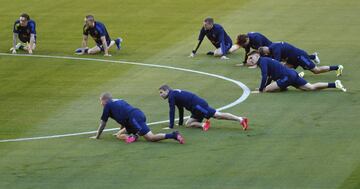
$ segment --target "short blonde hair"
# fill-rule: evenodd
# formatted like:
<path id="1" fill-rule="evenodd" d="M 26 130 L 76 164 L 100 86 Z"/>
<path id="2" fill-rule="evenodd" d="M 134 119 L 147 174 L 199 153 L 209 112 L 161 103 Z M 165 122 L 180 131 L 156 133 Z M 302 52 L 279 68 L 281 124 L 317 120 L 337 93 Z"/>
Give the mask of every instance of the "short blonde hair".
<path id="1" fill-rule="evenodd" d="M 100 100 L 111 100 L 112 98 L 112 94 L 109 92 L 103 92 L 100 96 Z"/>

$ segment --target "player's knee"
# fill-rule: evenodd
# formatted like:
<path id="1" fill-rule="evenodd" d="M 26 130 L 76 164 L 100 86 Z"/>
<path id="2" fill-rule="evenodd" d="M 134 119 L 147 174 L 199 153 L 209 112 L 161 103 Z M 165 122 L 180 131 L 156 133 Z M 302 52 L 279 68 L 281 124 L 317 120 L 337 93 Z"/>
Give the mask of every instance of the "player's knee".
<path id="1" fill-rule="evenodd" d="M 320 73 L 320 69 L 317 67 L 313 68 L 311 71 L 313 72 L 311 73 L 318 74 Z"/>

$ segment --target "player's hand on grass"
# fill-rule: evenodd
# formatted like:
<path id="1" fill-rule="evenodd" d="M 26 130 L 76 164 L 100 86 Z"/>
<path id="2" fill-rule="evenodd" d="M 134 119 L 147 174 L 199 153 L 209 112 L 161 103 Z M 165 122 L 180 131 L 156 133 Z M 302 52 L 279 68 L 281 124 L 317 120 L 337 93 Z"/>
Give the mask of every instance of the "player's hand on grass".
<path id="1" fill-rule="evenodd" d="M 33 53 L 32 49 L 29 49 L 28 52 L 29 54 L 33 54 Z"/>
<path id="2" fill-rule="evenodd" d="M 227 56 L 223 55 L 223 57 L 222 55 L 220 59 L 224 60 L 228 60 L 229 58 Z"/>
<path id="3" fill-rule="evenodd" d="M 14 50 L 13 48 L 12 53 L 12 54 L 16 54 L 17 53 L 15 48 Z"/>
<path id="4" fill-rule="evenodd" d="M 109 54 L 104 54 L 104 56 L 112 57 L 111 56 L 113 55 Z"/>
<path id="5" fill-rule="evenodd" d="M 191 58 L 193 58 L 195 55 L 195 53 L 191 52 L 192 53 L 188 56 Z"/>

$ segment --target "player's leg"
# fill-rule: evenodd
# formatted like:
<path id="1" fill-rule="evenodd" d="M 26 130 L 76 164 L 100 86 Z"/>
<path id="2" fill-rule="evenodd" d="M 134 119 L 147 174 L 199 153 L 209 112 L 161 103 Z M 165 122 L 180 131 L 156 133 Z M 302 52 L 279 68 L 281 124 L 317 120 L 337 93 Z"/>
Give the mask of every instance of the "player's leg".
<path id="1" fill-rule="evenodd" d="M 155 142 L 167 139 L 172 139 L 177 140 L 180 144 L 184 144 L 184 139 L 178 131 L 175 131 L 171 133 L 165 134 L 162 133 L 154 134 L 150 131 L 146 134 L 142 136 L 146 139 L 146 140 L 151 142 Z"/>
<path id="2" fill-rule="evenodd" d="M 313 83 L 315 84 L 308 83 L 302 86 L 300 86 L 298 87 L 302 90 L 309 91 L 313 91 L 325 89 L 330 88 L 337 88 L 343 91 L 344 92 L 346 92 L 346 89 L 342 84 L 340 80 L 337 80 L 333 83 L 329 83 L 323 82 Z"/>
<path id="3" fill-rule="evenodd" d="M 223 55 L 221 48 L 217 48 L 214 52 L 214 54 L 212 54 L 216 57 L 219 57 Z"/>
<path id="4" fill-rule="evenodd" d="M 115 45 L 115 41 L 113 40 L 112 40 L 108 43 L 108 47 L 110 50 L 111 47 Z"/>
<path id="5" fill-rule="evenodd" d="M 95 47 L 88 49 L 87 52 L 89 54 L 96 54 L 102 51 L 102 47 L 96 46 Z"/>
<path id="6" fill-rule="evenodd" d="M 234 115 L 230 113 L 226 113 L 220 112 L 217 111 L 213 116 L 215 119 L 224 120 L 236 121 L 240 123 L 242 126 L 244 131 L 245 130 L 248 128 L 248 119 L 246 117 L 242 117 Z"/>
<path id="7" fill-rule="evenodd" d="M 112 135 L 116 136 L 118 139 L 124 140 L 124 135 L 128 134 L 127 133 L 125 126 L 124 128 L 120 128 L 120 130 Z"/>
<path id="8" fill-rule="evenodd" d="M 189 127 L 202 128 L 202 124 L 203 126 L 202 122 L 192 116 L 186 121 L 186 124 L 185 122 L 186 127 Z"/>
<path id="9" fill-rule="evenodd" d="M 266 88 L 262 91 L 265 92 L 277 92 L 281 91 L 282 87 L 279 86 L 278 82 L 273 82 L 271 83 L 265 87 Z M 286 89 L 287 85 L 286 87 L 283 88 Z"/>
<path id="10" fill-rule="evenodd" d="M 161 133 L 157 134 L 153 134 L 150 129 L 147 125 L 146 122 L 146 118 L 142 111 L 134 111 L 131 116 L 130 121 L 131 125 L 136 129 L 138 134 L 141 136 L 142 136 L 148 141 L 155 142 L 166 139 L 173 139 L 179 141 L 181 144 L 184 143 L 184 139 L 183 138 L 179 133 L 180 132 L 175 131 L 171 133 L 165 134 Z"/>
<path id="11" fill-rule="evenodd" d="M 331 83 L 319 82 L 317 83 L 313 83 L 315 84 L 308 83 L 302 86 L 299 86 L 298 88 L 305 91 L 312 91 L 324 89 L 326 88 L 335 88 L 335 84 L 334 82 L 334 87 L 332 87 L 332 84 Z"/>
<path id="12" fill-rule="evenodd" d="M 236 116 L 230 113 L 219 112 L 215 112 L 214 116 L 212 116 L 216 119 L 223 120 L 228 120 L 241 122 L 243 119 L 243 117 Z"/>

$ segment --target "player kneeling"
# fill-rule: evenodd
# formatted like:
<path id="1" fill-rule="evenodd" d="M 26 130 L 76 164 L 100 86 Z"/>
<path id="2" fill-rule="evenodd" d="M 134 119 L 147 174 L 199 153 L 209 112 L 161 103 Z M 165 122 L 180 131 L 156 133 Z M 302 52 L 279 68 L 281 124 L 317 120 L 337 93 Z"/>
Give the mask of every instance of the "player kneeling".
<path id="1" fill-rule="evenodd" d="M 36 26 L 35 21 L 31 20 L 29 15 L 25 13 L 23 13 L 22 15 L 21 13 L 19 20 L 16 20 L 13 27 L 13 47 L 10 49 L 11 53 L 16 54 L 18 49 L 19 50 L 24 50 L 28 52 L 30 54 L 32 54 L 36 47 Z M 21 43 L 17 43 L 17 39 L 19 39 Z"/>
<path id="2" fill-rule="evenodd" d="M 184 108 L 191 112 L 191 117 L 186 121 L 186 126 L 191 127 L 196 127 L 201 128 L 206 132 L 210 127 L 210 123 L 209 119 L 212 118 L 223 120 L 228 120 L 235 121 L 239 122 L 244 131 L 248 128 L 248 119 L 245 117 L 241 117 L 228 113 L 224 113 L 217 111 L 208 105 L 208 104 L 205 100 L 190 92 L 178 89 L 172 89 L 167 85 L 162 85 L 159 89 L 160 96 L 164 99 L 168 99 L 169 106 L 170 110 L 169 113 L 169 117 L 170 123 L 168 127 L 172 129 L 174 127 L 175 113 L 175 106 L 177 106 L 179 113 L 179 125 L 183 125 Z M 202 122 L 205 117 L 206 120 L 203 124 Z"/>
<path id="3" fill-rule="evenodd" d="M 109 54 L 109 50 L 115 43 L 119 51 L 121 47 L 122 39 L 120 37 L 115 40 L 111 40 L 111 39 L 104 24 L 98 21 L 95 21 L 94 16 L 88 14 L 85 18 L 85 24 L 83 28 L 83 35 L 82 48 L 77 49 L 76 48 L 75 53 L 79 55 L 86 54 L 96 54 L 100 52 L 104 52 L 104 56 L 112 56 Z M 88 43 L 88 35 L 90 35 L 94 40 L 96 44 L 96 46 L 90 49 L 87 47 Z"/>
<path id="4" fill-rule="evenodd" d="M 116 135 L 118 139 L 125 140 L 126 143 L 130 143 L 135 142 L 138 138 L 138 136 L 142 136 L 148 141 L 154 142 L 166 139 L 172 139 L 177 140 L 180 144 L 184 144 L 184 139 L 178 131 L 166 134 L 153 134 L 149 128 L 146 123 L 146 118 L 143 112 L 139 109 L 132 106 L 123 100 L 117 99 L 113 99 L 111 93 L 103 93 L 100 97 L 100 101 L 102 106 L 104 107 L 99 127 L 96 136 L 90 138 L 100 139 L 99 138 L 105 127 L 109 117 L 113 119 L 123 127 Z"/>
<path id="5" fill-rule="evenodd" d="M 299 89 L 306 91 L 312 91 L 319 90 L 327 88 L 337 88 L 345 92 L 347 91 L 342 84 L 340 80 L 336 80 L 334 83 L 330 83 L 320 82 L 312 84 L 301 78 L 295 70 L 287 67 L 282 64 L 277 60 L 266 57 L 261 57 L 259 51 L 253 51 L 248 54 L 248 59 L 246 65 L 251 67 L 256 66 L 260 68 L 262 77 L 260 87 L 258 92 L 272 92 L 286 90 L 288 86 L 293 86 Z"/>

